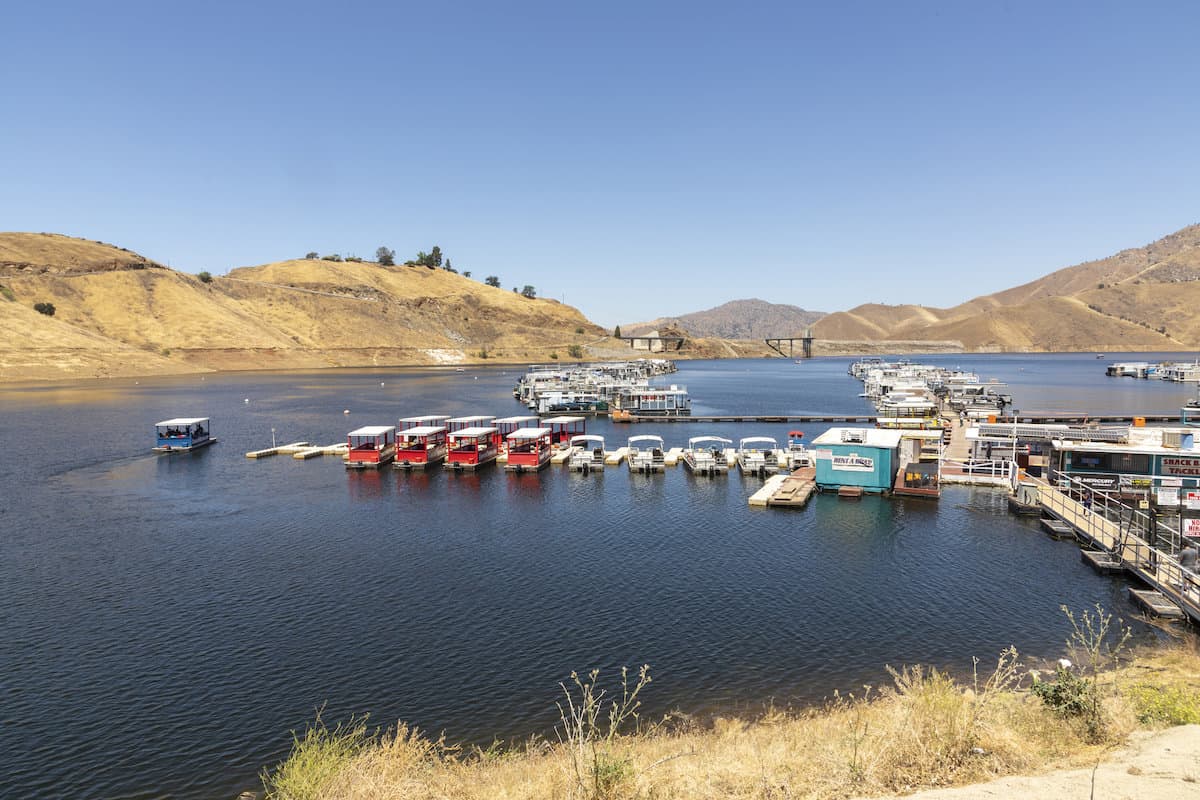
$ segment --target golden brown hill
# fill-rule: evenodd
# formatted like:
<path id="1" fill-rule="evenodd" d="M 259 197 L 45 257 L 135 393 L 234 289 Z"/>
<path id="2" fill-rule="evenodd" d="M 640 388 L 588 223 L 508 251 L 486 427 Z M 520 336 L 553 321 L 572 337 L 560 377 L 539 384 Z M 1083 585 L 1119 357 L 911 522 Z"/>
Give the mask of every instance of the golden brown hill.
<path id="1" fill-rule="evenodd" d="M 1037 280 L 947 309 L 869 304 L 827 316 L 812 326 L 818 339 L 924 340 L 958 340 L 967 350 L 1019 350 L 1042 351 L 1091 350 L 1188 350 L 1200 347 L 1200 225 L 1192 225 L 1144 247 L 1123 251 L 1111 257 L 1062 269 Z"/>
<path id="2" fill-rule="evenodd" d="M 542 361 L 586 356 L 591 342 L 609 344 L 604 330 L 590 323 L 578 310 L 549 299 L 532 299 L 476 282 L 451 272 L 420 267 L 387 267 L 360 262 L 290 261 L 239 269 L 205 283 L 195 276 L 164 268 L 138 255 L 104 245 L 53 235 L 0 233 L 0 252 L 8 263 L 0 283 L 14 300 L 0 299 L 0 330 L 31 330 L 28 342 L 9 335 L 0 356 L 0 380 L 235 369 L 459 363 L 494 358 L 516 361 Z M 55 305 L 53 318 L 30 310 L 38 302 Z"/>

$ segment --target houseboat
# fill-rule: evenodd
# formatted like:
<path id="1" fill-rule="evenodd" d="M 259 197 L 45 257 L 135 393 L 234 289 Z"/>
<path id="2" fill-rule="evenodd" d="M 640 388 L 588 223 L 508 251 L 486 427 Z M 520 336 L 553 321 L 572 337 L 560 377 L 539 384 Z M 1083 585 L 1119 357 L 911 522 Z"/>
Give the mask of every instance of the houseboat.
<path id="1" fill-rule="evenodd" d="M 628 454 L 627 459 L 629 470 L 633 472 L 644 473 L 665 472 L 665 455 L 664 440 L 658 435 L 638 435 L 628 438 Z"/>
<path id="2" fill-rule="evenodd" d="M 786 467 L 790 472 L 803 467 L 810 467 L 814 466 L 811 453 L 802 442 L 804 432 L 797 430 L 793 430 L 788 432 L 788 446 L 785 452 Z"/>
<path id="3" fill-rule="evenodd" d="M 604 411 L 608 410 L 608 404 L 598 393 L 588 392 L 555 391 L 543 394 L 537 398 L 536 409 L 539 413 L 553 413 L 573 411 Z"/>
<path id="4" fill-rule="evenodd" d="M 577 449 L 573 452 L 568 461 L 569 470 L 587 473 L 594 471 L 600 471 L 604 469 L 606 455 L 604 437 L 597 435 L 585 435 L 573 436 L 570 440 L 570 446 Z"/>
<path id="5" fill-rule="evenodd" d="M 447 448 L 447 431 L 443 425 L 408 427 L 397 432 L 396 452 L 393 465 L 397 469 L 422 469 L 437 464 L 446 458 Z"/>
<path id="6" fill-rule="evenodd" d="M 493 426 L 478 426 L 458 429 L 447 433 L 448 444 L 447 455 L 444 464 L 444 468 L 458 471 L 473 470 L 495 462 L 498 454 L 498 446 L 496 440 L 497 429 Z"/>
<path id="7" fill-rule="evenodd" d="M 548 465 L 553 454 L 552 431 L 546 427 L 522 428 L 511 433 L 506 437 L 507 447 L 507 460 L 505 470 L 518 472 L 539 471 Z"/>
<path id="8" fill-rule="evenodd" d="M 890 394 L 885 396 L 876 404 L 877 410 L 876 425 L 881 428 L 912 429 L 928 429 L 940 426 L 938 405 L 928 395 L 922 393 L 918 394 Z"/>
<path id="9" fill-rule="evenodd" d="M 674 417 L 691 415 L 691 407 L 690 398 L 685 387 L 672 385 L 668 388 L 654 387 L 644 387 L 624 389 L 614 396 L 610 405 L 615 420 L 632 416 L 651 416 Z"/>
<path id="10" fill-rule="evenodd" d="M 425 415 L 421 416 L 408 417 L 399 419 L 397 427 L 397 432 L 416 427 L 435 427 L 437 426 L 446 427 L 446 422 L 452 418 L 448 415 Z"/>
<path id="11" fill-rule="evenodd" d="M 763 436 L 743 437 L 739 442 L 737 453 L 737 462 L 739 467 L 744 474 L 752 474 L 762 477 L 778 471 L 779 465 L 779 460 L 777 455 L 778 445 L 775 439 Z"/>
<path id="12" fill-rule="evenodd" d="M 156 446 L 152 448 L 154 452 L 165 453 L 187 452 L 207 446 L 217 441 L 211 434 L 210 418 L 177 418 L 156 423 Z"/>
<path id="13" fill-rule="evenodd" d="M 1200 382 L 1200 364 L 1196 363 L 1178 362 L 1160 365 L 1157 371 L 1157 376 L 1162 380 L 1176 382 Z"/>
<path id="14" fill-rule="evenodd" d="M 473 416 L 467 416 L 446 418 L 443 424 L 450 433 L 470 428 L 481 427 L 489 427 L 494 426 L 495 417 L 490 415 L 475 415 Z"/>
<path id="15" fill-rule="evenodd" d="M 348 469 L 377 469 L 389 463 L 394 459 L 396 450 L 396 430 L 394 426 L 368 426 L 351 431 L 348 435 L 348 449 L 345 459 L 345 464 Z"/>
<path id="16" fill-rule="evenodd" d="M 1181 409 L 1180 420 L 1182 424 L 1195 427 L 1200 426 L 1200 398 L 1193 398 L 1186 403 Z"/>
<path id="17" fill-rule="evenodd" d="M 553 444 L 565 444 L 574 436 L 586 434 L 586 418 L 579 416 L 557 416 L 543 419 L 540 424 L 550 430 Z"/>
<path id="18" fill-rule="evenodd" d="M 683 454 L 684 465 L 693 473 L 703 475 L 722 475 L 728 473 L 728 462 L 725 450 L 727 446 L 732 444 L 732 440 L 714 436 L 700 436 L 689 439 L 688 445 Z"/>

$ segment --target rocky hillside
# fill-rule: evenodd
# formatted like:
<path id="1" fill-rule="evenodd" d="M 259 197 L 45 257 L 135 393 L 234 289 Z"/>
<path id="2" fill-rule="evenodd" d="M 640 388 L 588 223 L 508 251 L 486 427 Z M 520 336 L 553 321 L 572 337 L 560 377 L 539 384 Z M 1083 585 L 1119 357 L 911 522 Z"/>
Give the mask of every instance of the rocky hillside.
<path id="1" fill-rule="evenodd" d="M 366 263 L 297 260 L 237 269 L 206 282 L 110 245 L 47 234 L 0 234 L 0 380 L 41 380 L 49 378 L 196 372 L 206 370 L 456 363 L 487 360 L 540 361 L 572 358 L 594 342 L 609 346 L 612 339 L 577 310 L 550 299 L 532 299 L 442 270 Z M 38 303 L 54 305 L 53 317 L 32 310 Z"/>
<path id="2" fill-rule="evenodd" d="M 622 332 L 628 335 L 637 335 L 669 327 L 681 329 L 695 337 L 729 339 L 757 339 L 798 336 L 813 323 L 826 315 L 822 312 L 809 311 L 794 305 L 770 303 L 759 299 L 733 300 L 713 309 L 686 314 L 678 317 L 662 318 L 648 322 L 622 325 Z"/>
<path id="3" fill-rule="evenodd" d="M 958 340 L 967 350 L 1020 350 L 1043 351 L 1100 350 L 1190 350 L 1200 348 L 1200 225 L 1192 225 L 1144 247 L 1123 251 L 1111 257 L 1062 269 L 1037 280 L 947 309 L 869 304 L 824 317 L 812 326 L 818 339 L 915 340 Z"/>

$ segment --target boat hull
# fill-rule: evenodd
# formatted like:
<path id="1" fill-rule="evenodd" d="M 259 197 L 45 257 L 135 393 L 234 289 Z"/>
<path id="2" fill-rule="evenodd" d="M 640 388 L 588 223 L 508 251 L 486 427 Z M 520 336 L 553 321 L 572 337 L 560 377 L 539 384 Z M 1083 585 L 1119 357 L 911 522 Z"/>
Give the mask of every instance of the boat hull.
<path id="1" fill-rule="evenodd" d="M 195 442 L 186 446 L 179 446 L 165 445 L 152 448 L 153 452 L 161 454 L 170 454 L 190 452 L 206 447 L 217 442 L 217 438 L 209 438 L 202 441 Z"/>

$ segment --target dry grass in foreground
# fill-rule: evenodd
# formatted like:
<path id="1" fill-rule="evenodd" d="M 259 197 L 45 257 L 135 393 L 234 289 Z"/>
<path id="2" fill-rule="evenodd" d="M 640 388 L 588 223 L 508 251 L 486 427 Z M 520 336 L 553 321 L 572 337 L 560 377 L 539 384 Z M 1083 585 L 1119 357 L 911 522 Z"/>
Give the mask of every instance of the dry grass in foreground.
<path id="1" fill-rule="evenodd" d="M 1058 667 L 1045 679 L 1019 665 L 1015 649 L 1003 652 L 991 674 L 966 687 L 934 669 L 908 668 L 893 671 L 893 685 L 835 698 L 822 708 L 803 711 L 773 711 L 757 720 L 717 719 L 709 728 L 668 720 L 626 735 L 624 728 L 637 726 L 638 695 L 650 681 L 645 668 L 608 695 L 596 686 L 596 673 L 564 684 L 557 741 L 533 741 L 522 749 L 460 752 L 403 725 L 385 734 L 372 733 L 363 720 L 330 729 L 319 721 L 296 739 L 290 758 L 263 776 L 268 797 L 283 800 L 323 799 L 528 798 L 599 800 L 690 798 L 848 798 L 972 783 L 1006 775 L 1090 763 L 1138 728 L 1200 722 L 1200 655 L 1194 643 L 1137 653 L 1112 664 L 1123 642 L 1108 631 L 1108 619 L 1100 609 L 1072 620 L 1075 665 Z M 1104 640 L 1086 638 L 1098 631 L 1108 634 Z"/>

